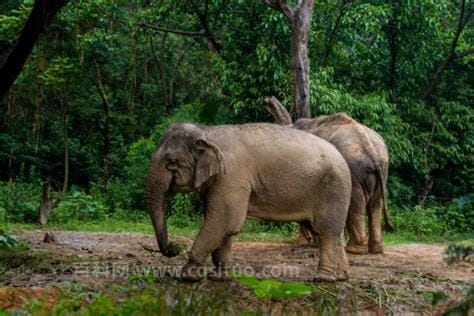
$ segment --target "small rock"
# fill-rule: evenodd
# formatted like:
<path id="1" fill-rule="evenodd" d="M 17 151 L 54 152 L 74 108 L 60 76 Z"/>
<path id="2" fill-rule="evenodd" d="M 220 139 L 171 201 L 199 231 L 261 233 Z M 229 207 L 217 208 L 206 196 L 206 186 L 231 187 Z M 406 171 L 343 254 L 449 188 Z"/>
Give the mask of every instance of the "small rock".
<path id="1" fill-rule="evenodd" d="M 48 232 L 46 233 L 45 233 L 43 241 L 45 243 L 57 243 L 56 236 L 55 238 L 54 234 Z"/>

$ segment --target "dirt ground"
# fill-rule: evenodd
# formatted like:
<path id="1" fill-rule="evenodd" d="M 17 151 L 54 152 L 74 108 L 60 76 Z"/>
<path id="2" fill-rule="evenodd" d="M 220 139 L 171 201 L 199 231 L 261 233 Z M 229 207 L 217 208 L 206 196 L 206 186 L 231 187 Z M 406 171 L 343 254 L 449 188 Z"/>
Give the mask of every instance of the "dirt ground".
<path id="1" fill-rule="evenodd" d="M 156 242 L 153 236 L 133 233 L 97 233 L 54 231 L 56 242 L 47 243 L 43 242 L 45 231 L 15 231 L 14 234 L 28 241 L 33 253 L 43 252 L 48 260 L 48 265 L 31 270 L 26 263 L 5 273 L 3 280 L 4 287 L 45 288 L 55 285 L 67 284 L 72 281 L 98 290 L 108 285 L 125 280 L 132 274 L 142 274 L 147 270 L 159 275 L 178 275 L 180 266 L 186 262 L 186 251 L 174 258 L 167 258 L 158 253 L 153 253 L 144 249 L 142 244 L 155 249 Z M 474 266 L 471 261 L 451 266 L 446 265 L 444 250 L 447 245 L 419 244 L 406 244 L 386 247 L 383 255 L 348 255 L 350 266 L 350 284 L 362 287 L 376 285 L 386 287 L 410 289 L 414 293 L 442 291 L 454 299 L 462 297 L 464 290 L 474 283 Z M 315 274 L 318 261 L 318 251 L 310 247 L 301 247 L 294 244 L 282 243 L 247 242 L 235 242 L 233 246 L 234 254 L 234 270 L 238 273 L 249 273 L 258 277 L 311 282 Z M 175 237 L 176 242 L 190 246 L 193 240 Z"/>

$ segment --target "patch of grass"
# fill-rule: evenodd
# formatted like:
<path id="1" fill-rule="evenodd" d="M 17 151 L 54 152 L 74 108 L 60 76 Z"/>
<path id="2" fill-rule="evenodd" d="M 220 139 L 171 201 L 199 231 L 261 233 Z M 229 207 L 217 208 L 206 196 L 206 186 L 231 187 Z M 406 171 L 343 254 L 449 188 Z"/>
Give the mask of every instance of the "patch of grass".
<path id="1" fill-rule="evenodd" d="M 474 233 L 464 233 L 466 234 L 458 233 L 453 233 L 449 235 L 442 236 L 438 234 L 418 235 L 411 232 L 398 231 L 393 233 L 383 233 L 383 241 L 385 245 L 394 245 L 410 243 L 436 243 L 461 242 L 469 242 L 474 240 Z"/>
<path id="2" fill-rule="evenodd" d="M 146 218 L 139 221 L 131 221 L 115 219 L 109 219 L 101 221 L 85 221 L 73 220 L 63 223 L 52 223 L 47 225 L 47 230 L 64 230 L 94 232 L 111 232 L 115 233 L 126 232 L 131 232 L 149 234 L 154 234 L 153 228 L 149 220 Z M 253 220 L 247 220 L 241 234 L 237 235 L 233 240 L 240 241 L 254 241 L 283 242 L 296 243 L 298 235 L 298 226 L 295 222 L 288 228 L 282 229 L 269 227 L 261 222 Z M 410 243 L 436 243 L 465 242 L 474 241 L 474 233 L 455 233 L 442 235 L 433 233 L 429 234 L 415 234 L 417 233 L 398 230 L 393 233 L 384 232 L 383 239 L 385 245 L 394 245 Z M 171 236 L 177 236 L 190 238 L 194 238 L 199 231 L 203 221 L 202 217 L 198 217 L 193 221 L 189 221 L 185 227 L 182 221 L 171 216 L 168 220 L 168 231 Z M 5 228 L 9 230 L 21 229 L 28 230 L 35 230 L 39 227 L 34 224 L 12 223 L 5 223 Z"/>

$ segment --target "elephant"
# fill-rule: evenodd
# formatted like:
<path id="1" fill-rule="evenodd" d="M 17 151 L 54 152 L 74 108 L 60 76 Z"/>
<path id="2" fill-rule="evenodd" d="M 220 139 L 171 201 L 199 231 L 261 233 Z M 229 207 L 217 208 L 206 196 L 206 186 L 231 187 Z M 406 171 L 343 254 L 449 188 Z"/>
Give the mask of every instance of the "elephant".
<path id="1" fill-rule="evenodd" d="M 178 192 L 198 192 L 205 205 L 204 222 L 188 254 L 189 259 L 180 272 L 183 280 L 200 280 L 195 272 L 205 265 L 210 253 L 216 271 L 225 271 L 231 260 L 232 237 L 240 232 L 246 218 L 279 221 L 292 221 L 304 223 L 313 233 L 318 233 L 321 239 L 320 258 L 314 281 L 334 281 L 348 279 L 348 263 L 342 243 L 342 236 L 349 206 L 351 191 L 350 172 L 346 162 L 334 146 L 322 139 L 305 132 L 273 124 L 261 123 L 238 125 L 226 125 L 206 126 L 186 122 L 173 124 L 165 133 L 158 147 L 152 156 L 146 186 L 146 201 L 160 251 L 164 256 L 173 257 L 180 253 L 180 247 L 168 240 L 167 227 L 165 220 L 166 208 L 164 203 L 166 195 Z"/>
<path id="2" fill-rule="evenodd" d="M 373 254 L 383 253 L 381 218 L 383 209 L 386 230 L 393 231 L 387 212 L 386 191 L 386 186 L 388 174 L 389 159 L 387 147 L 383 139 L 378 133 L 353 119 L 345 113 L 319 116 L 312 119 L 304 118 L 298 120 L 292 124 L 290 115 L 282 104 L 275 98 L 265 99 L 265 108 L 275 119 L 275 123 L 282 125 L 288 125 L 296 129 L 302 130 L 325 139 L 337 148 L 346 161 L 351 172 L 352 188 L 351 200 L 347 220 L 347 227 L 349 238 L 346 248 L 347 252 L 357 254 L 365 254 L 369 252 Z M 311 234 L 302 226 L 300 232 L 300 245 L 310 242 Z M 369 236 L 367 245 L 365 226 L 365 217 L 366 209 L 368 214 Z M 317 243 L 317 239 L 314 235 L 313 240 Z"/>

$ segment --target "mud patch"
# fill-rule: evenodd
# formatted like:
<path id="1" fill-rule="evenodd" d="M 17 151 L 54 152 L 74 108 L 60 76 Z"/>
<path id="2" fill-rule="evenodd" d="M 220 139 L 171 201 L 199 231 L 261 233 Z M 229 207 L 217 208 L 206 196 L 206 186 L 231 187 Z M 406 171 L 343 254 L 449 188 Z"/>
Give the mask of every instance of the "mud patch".
<path id="1" fill-rule="evenodd" d="M 51 308 L 58 299 L 58 295 L 56 290 L 49 288 L 49 289 L 34 287 L 29 288 L 0 288 L 0 309 L 8 311 L 12 311 L 20 309 L 26 304 L 32 300 L 36 300 L 40 301 L 48 307 Z"/>
<path id="2" fill-rule="evenodd" d="M 173 258 L 167 258 L 158 253 L 147 252 L 141 244 L 156 248 L 156 240 L 150 235 L 131 233 L 97 233 L 54 231 L 56 243 L 43 243 L 44 231 L 16 231 L 15 234 L 29 242 L 32 253 L 47 253 L 47 267 L 43 269 L 32 269 L 27 265 L 8 270 L 2 277 L 4 286 L 33 288 L 37 287 L 46 288 L 54 285 L 66 288 L 73 282 L 94 291 L 101 291 L 111 285 L 121 285 L 128 286 L 132 279 L 153 277 L 157 279 L 178 275 L 181 267 L 186 263 L 187 257 L 186 251 Z M 466 289 L 474 283 L 474 266 L 470 263 L 449 266 L 445 261 L 444 249 L 446 245 L 407 244 L 386 247 L 384 254 L 374 255 L 348 255 L 350 266 L 350 280 L 328 287 L 321 285 L 320 291 L 335 299 L 336 304 L 356 305 L 363 309 L 378 314 L 381 309 L 396 313 L 426 311 L 430 306 L 429 294 L 440 292 L 445 293 L 450 299 L 442 303 L 446 305 L 462 300 Z M 248 242 L 235 242 L 233 246 L 234 257 L 233 266 L 236 271 L 252 274 L 258 278 L 298 281 L 308 282 L 318 286 L 312 282 L 317 270 L 319 253 L 317 249 L 284 243 Z M 182 238 L 171 238 L 176 242 L 186 245 L 189 249 L 192 243 L 192 239 Z M 308 306 L 308 300 L 301 301 L 296 300 L 291 303 Z M 435 311 L 439 306 L 429 309 Z M 209 258 L 208 267 L 212 266 Z"/>

